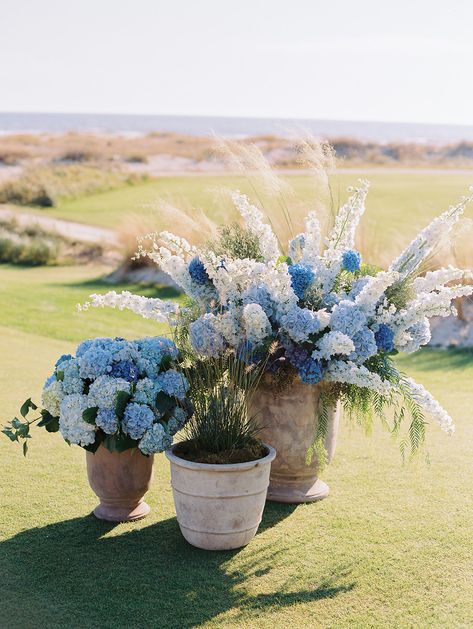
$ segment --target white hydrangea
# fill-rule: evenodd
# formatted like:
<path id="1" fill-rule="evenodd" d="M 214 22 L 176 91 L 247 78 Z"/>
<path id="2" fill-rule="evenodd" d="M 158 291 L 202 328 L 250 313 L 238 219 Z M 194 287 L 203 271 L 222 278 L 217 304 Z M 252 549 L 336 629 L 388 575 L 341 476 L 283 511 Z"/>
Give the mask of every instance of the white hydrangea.
<path id="1" fill-rule="evenodd" d="M 50 383 L 48 387 L 44 388 L 42 392 L 42 408 L 50 413 L 53 417 L 58 417 L 60 413 L 60 404 L 64 397 L 64 394 L 62 388 L 62 382 L 55 380 Z"/>
<path id="2" fill-rule="evenodd" d="M 244 334 L 244 331 L 240 323 L 241 308 L 233 307 L 216 318 L 216 328 L 220 333 L 228 344 L 233 347 L 237 347 L 241 341 Z"/>
<path id="3" fill-rule="evenodd" d="M 410 392 L 413 398 L 426 414 L 430 415 L 440 425 L 441 429 L 449 434 L 453 434 L 455 427 L 452 419 L 445 410 L 421 384 L 417 383 L 409 377 L 406 382 L 409 387 Z"/>
<path id="4" fill-rule="evenodd" d="M 355 345 L 350 337 L 338 331 L 330 331 L 317 341 L 317 349 L 312 354 L 312 358 L 316 360 L 319 359 L 324 359 L 329 360 L 332 356 L 339 355 L 350 355 L 355 349 Z"/>
<path id="5" fill-rule="evenodd" d="M 90 407 L 88 396 L 79 394 L 73 394 L 67 396 L 61 401 L 59 419 L 59 429 L 62 435 L 69 443 L 84 446 L 92 444 L 95 440 L 95 426 L 87 423 L 83 421 L 82 416 L 83 411 Z"/>
<path id="6" fill-rule="evenodd" d="M 271 332 L 271 326 L 267 316 L 262 308 L 259 304 L 252 303 L 246 305 L 243 309 L 243 322 L 246 334 L 246 338 L 252 343 L 257 344 L 261 343 Z"/>

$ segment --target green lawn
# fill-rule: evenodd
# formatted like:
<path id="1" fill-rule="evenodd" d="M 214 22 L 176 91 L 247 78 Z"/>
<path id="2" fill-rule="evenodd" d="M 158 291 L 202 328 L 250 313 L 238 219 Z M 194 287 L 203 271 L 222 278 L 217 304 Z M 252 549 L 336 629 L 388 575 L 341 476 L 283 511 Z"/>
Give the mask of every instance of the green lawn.
<path id="1" fill-rule="evenodd" d="M 411 240 L 419 228 L 424 227 L 432 217 L 446 209 L 462 195 L 468 193 L 468 187 L 473 184 L 473 175 L 440 173 L 395 173 L 369 172 L 365 175 L 372 183 L 367 203 L 367 210 L 360 235 L 360 245 L 375 256 L 394 255 L 405 244 Z M 165 177 L 151 182 L 64 202 L 59 207 L 34 211 L 46 216 L 50 216 L 108 227 L 115 227 L 133 220 L 138 214 L 156 222 L 156 229 L 173 227 L 163 223 L 158 212 L 150 210 L 149 205 L 160 199 L 168 200 L 178 206 L 202 208 L 220 223 L 235 215 L 231 205 L 222 194 L 222 188 L 238 188 L 252 195 L 252 189 L 243 178 L 223 176 L 198 176 L 194 177 Z M 289 178 L 299 199 L 306 202 L 307 210 L 316 207 L 313 179 L 306 175 L 294 175 Z M 360 175 L 343 173 L 332 177 L 331 182 L 335 207 L 347 197 L 346 188 L 356 183 Z M 473 218 L 473 207 L 467 211 L 467 216 Z"/>
<path id="2" fill-rule="evenodd" d="M 127 627 L 186 628 L 194 627 L 279 628 L 471 627 L 473 623 L 472 480 L 473 476 L 471 390 L 473 358 L 469 352 L 426 351 L 401 361 L 403 368 L 427 386 L 452 413 L 457 425 L 457 435 L 449 439 L 434 425 L 429 432 L 428 447 L 430 466 L 421 457 L 415 465 L 402 467 L 398 449 L 381 430 L 368 438 L 346 423 L 342 426 L 335 462 L 323 473 L 333 493 L 322 503 L 293 507 L 268 503 L 259 533 L 249 546 L 237 552 L 208 553 L 190 547 L 180 535 L 174 512 L 167 463 L 162 454 L 156 458 L 156 478 L 148 497 L 153 512 L 145 520 L 132 524 L 109 525 L 96 520 L 89 514 L 97 501 L 87 484 L 83 450 L 67 446 L 59 437 L 38 430 L 27 459 L 5 439 L 0 439 L 2 470 L 2 495 L 0 525 L 0 586 L 2 594 L 0 626 L 11 628 Z M 80 338 L 102 334 L 132 336 L 163 332 L 161 327 L 128 314 L 108 310 L 74 313 L 74 305 L 94 291 L 107 289 L 99 280 L 103 269 L 86 267 L 21 270 L 0 266 L 1 304 L 0 420 L 9 419 L 26 396 L 39 397 L 41 386 L 58 354 L 72 351 Z"/>

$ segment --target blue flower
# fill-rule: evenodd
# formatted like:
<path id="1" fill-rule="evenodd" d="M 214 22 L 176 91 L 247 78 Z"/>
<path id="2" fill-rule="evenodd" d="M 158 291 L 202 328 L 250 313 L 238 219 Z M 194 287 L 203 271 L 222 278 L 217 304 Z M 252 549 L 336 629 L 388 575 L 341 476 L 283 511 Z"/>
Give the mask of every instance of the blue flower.
<path id="1" fill-rule="evenodd" d="M 92 346 L 81 355 L 79 360 L 80 370 L 80 376 L 85 379 L 90 379 L 94 380 L 100 376 L 108 373 L 111 369 L 111 365 L 112 357 L 109 351 Z"/>
<path id="2" fill-rule="evenodd" d="M 78 359 L 72 359 L 66 361 L 61 364 L 61 369 L 63 372 L 63 379 L 62 384 L 63 392 L 68 395 L 71 394 L 82 394 L 84 389 L 84 383 L 80 375 L 79 364 Z"/>
<path id="3" fill-rule="evenodd" d="M 148 406 L 135 403 L 129 403 L 126 407 L 122 423 L 122 427 L 125 433 L 129 435 L 133 439 L 140 439 L 146 431 L 150 429 L 153 424 L 155 418 L 152 410 Z"/>
<path id="4" fill-rule="evenodd" d="M 205 285 L 211 281 L 203 263 L 198 257 L 194 257 L 190 262 L 188 268 L 189 273 L 193 281 L 201 285 Z"/>
<path id="5" fill-rule="evenodd" d="M 270 317 L 274 314 L 275 306 L 267 287 L 264 285 L 252 285 L 242 293 L 242 297 L 243 305 L 247 305 L 253 303 L 255 303 L 261 306 L 267 316 Z"/>
<path id="6" fill-rule="evenodd" d="M 171 340 L 164 337 L 148 337 L 135 342 L 139 355 L 137 364 L 141 375 L 145 375 L 151 378 L 156 378 L 160 370 L 163 359 L 167 357 L 174 361 L 178 356 L 178 351 L 176 346 Z"/>
<path id="7" fill-rule="evenodd" d="M 172 442 L 172 437 L 168 434 L 160 423 L 155 423 L 150 429 L 146 431 L 138 446 L 141 452 L 145 455 L 151 455 L 155 453 L 162 452 L 171 446 Z"/>
<path id="8" fill-rule="evenodd" d="M 214 357 L 219 355 L 223 350 L 225 346 L 225 340 L 215 326 L 216 318 L 213 314 L 209 313 L 200 317 L 190 324 L 190 342 L 193 348 L 199 353 L 205 356 Z"/>
<path id="9" fill-rule="evenodd" d="M 254 344 L 249 340 L 241 341 L 236 350 L 236 354 L 238 359 L 248 365 L 256 364 L 263 359 L 263 352 L 261 347 L 255 348 Z"/>
<path id="10" fill-rule="evenodd" d="M 367 324 L 366 316 L 362 310 L 352 302 L 348 300 L 342 300 L 333 309 L 330 321 L 330 326 L 332 330 L 340 331 L 351 338 Z"/>
<path id="11" fill-rule="evenodd" d="M 284 330 L 293 341 L 298 342 L 302 342 L 307 340 L 310 334 L 318 332 L 320 328 L 320 322 L 314 312 L 308 309 L 295 306 L 281 317 L 281 324 Z"/>
<path id="12" fill-rule="evenodd" d="M 315 277 L 314 273 L 311 269 L 300 264 L 293 264 L 288 266 L 288 271 L 291 277 L 291 285 L 296 295 L 299 299 L 303 299 L 306 290 L 310 285 Z"/>
<path id="13" fill-rule="evenodd" d="M 306 384 L 316 384 L 321 381 L 323 377 L 323 373 L 322 368 L 320 361 L 310 358 L 299 368 L 299 375 L 302 382 Z"/>
<path id="14" fill-rule="evenodd" d="M 378 349 L 374 334 L 369 328 L 363 328 L 355 334 L 352 339 L 356 350 L 349 355 L 349 359 L 358 362 L 363 362 L 372 356 L 376 354 Z"/>
<path id="15" fill-rule="evenodd" d="M 189 388 L 189 384 L 187 380 L 183 375 L 183 374 L 173 369 L 171 369 L 159 375 L 157 383 L 162 391 L 168 395 L 176 398 L 180 400 L 184 399 Z"/>
<path id="16" fill-rule="evenodd" d="M 361 261 L 361 256 L 359 252 L 354 250 L 348 250 L 343 254 L 342 261 L 342 265 L 345 270 L 350 272 L 354 272 L 360 269 Z"/>
<path id="17" fill-rule="evenodd" d="M 387 352 L 391 352 L 394 348 L 394 333 L 392 329 L 385 323 L 380 324 L 378 329 L 375 333 L 375 338 L 378 349 Z"/>
<path id="18" fill-rule="evenodd" d="M 106 409 L 99 409 L 96 419 L 96 423 L 97 427 L 102 429 L 106 434 L 113 434 L 117 432 L 118 426 L 118 419 L 114 410 L 115 409 L 108 408 Z"/>
<path id="19" fill-rule="evenodd" d="M 138 369 L 134 363 L 130 361 L 122 360 L 112 364 L 112 367 L 110 373 L 111 377 L 121 378 L 130 382 L 137 382 L 138 378 Z"/>
<path id="20" fill-rule="evenodd" d="M 45 389 L 51 385 L 49 384 L 51 384 L 57 380 L 56 375 L 57 374 L 52 374 L 51 376 L 47 378 L 44 384 L 43 388 Z"/>
<path id="21" fill-rule="evenodd" d="M 285 355 L 286 359 L 298 370 L 302 368 L 309 358 L 309 353 L 305 349 L 293 344 L 286 346 Z"/>
<path id="22" fill-rule="evenodd" d="M 64 354 L 56 361 L 55 366 L 56 368 L 64 362 L 71 360 L 73 357 L 72 355 L 68 354 Z"/>

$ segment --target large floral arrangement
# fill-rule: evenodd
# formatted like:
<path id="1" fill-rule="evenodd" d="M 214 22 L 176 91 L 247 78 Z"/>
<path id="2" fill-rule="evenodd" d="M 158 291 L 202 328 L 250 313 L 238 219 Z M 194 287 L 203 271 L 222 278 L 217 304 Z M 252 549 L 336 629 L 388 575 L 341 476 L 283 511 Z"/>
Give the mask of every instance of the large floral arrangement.
<path id="1" fill-rule="evenodd" d="M 317 215 L 310 211 L 305 220 L 305 231 L 292 237 L 285 251 L 261 210 L 250 202 L 249 198 L 236 190 L 231 197 L 241 216 L 243 226 L 235 229 L 234 238 L 226 241 L 225 246 L 215 241 L 198 248 L 168 231 L 150 235 L 140 244 L 139 255 L 149 256 L 182 287 L 193 303 L 184 308 L 169 302 L 113 291 L 103 295 L 93 295 L 87 306 L 108 306 L 131 310 L 145 317 L 187 326 L 191 344 L 200 355 L 214 357 L 231 348 L 249 362 L 271 353 L 267 365 L 276 382 L 287 382 L 290 375 L 308 384 L 325 383 L 324 400 L 329 404 L 341 399 L 350 413 L 367 418 L 374 412 L 383 418 L 386 407 L 394 407 L 392 430 L 397 431 L 404 416 L 411 414 L 409 433 L 412 450 L 417 449 L 423 440 L 427 416 L 432 416 L 448 434 L 454 431 L 452 419 L 423 386 L 400 373 L 392 356 L 399 352 L 412 353 L 430 341 L 429 316 L 449 316 L 454 310 L 451 300 L 473 293 L 473 287 L 464 282 L 472 273 L 451 267 L 427 271 L 425 264 L 441 241 L 448 236 L 471 198 L 465 197 L 430 223 L 385 270 L 364 263 L 355 247 L 355 232 L 364 211 L 369 184 L 363 180 L 337 212 L 332 229 L 323 240 Z"/>
<path id="2" fill-rule="evenodd" d="M 190 405 L 186 397 L 189 385 L 184 375 L 178 370 L 179 354 L 175 343 L 163 336 L 130 341 L 120 338 L 99 338 L 84 341 L 77 347 L 76 356 L 64 355 L 57 361 L 52 375 L 46 380 L 42 395 L 42 407 L 38 425 L 43 426 L 50 432 L 59 431 L 68 444 L 76 444 L 93 453 L 102 444 L 112 452 L 137 447 L 143 454 L 148 455 L 164 451 L 172 444 L 174 434 L 184 426 L 190 415 Z M 15 419 L 3 432 L 13 440 L 24 439 L 25 451 L 31 421 L 26 419 L 27 412 L 38 408 L 29 399 L 23 406 L 21 412 L 26 421 Z"/>

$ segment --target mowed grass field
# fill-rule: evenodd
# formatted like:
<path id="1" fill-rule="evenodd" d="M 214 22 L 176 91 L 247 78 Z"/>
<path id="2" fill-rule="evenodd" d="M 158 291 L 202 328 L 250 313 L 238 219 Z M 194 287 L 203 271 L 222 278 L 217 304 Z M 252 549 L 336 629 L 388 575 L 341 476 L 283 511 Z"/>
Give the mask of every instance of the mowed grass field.
<path id="1" fill-rule="evenodd" d="M 473 627 L 473 415 L 472 408 L 473 354 L 468 351 L 426 351 L 399 360 L 403 369 L 426 386 L 453 415 L 458 432 L 450 439 L 435 424 L 429 428 L 426 452 L 413 464 L 403 466 L 397 446 L 382 429 L 369 436 L 344 421 L 335 459 L 322 475 L 331 487 L 331 496 L 321 503 L 294 507 L 268 503 L 260 530 L 250 546 L 234 552 L 208 553 L 192 548 L 182 538 L 175 518 L 167 460 L 161 455 L 156 457 L 156 477 L 148 497 L 153 513 L 140 523 L 112 525 L 97 521 L 90 514 L 97 501 L 87 483 L 84 451 L 66 445 L 59 436 L 37 430 L 27 459 L 5 438 L 0 438 L 1 481 L 0 548 L 1 627 L 155 627 L 159 628 L 222 627 L 269 628 L 288 626 L 297 628 L 358 627 Z M 108 310 L 75 311 L 76 303 L 85 301 L 89 293 L 109 290 L 101 279 L 106 269 L 92 266 L 27 269 L 0 266 L 0 423 L 11 419 L 26 396 L 38 400 L 43 382 L 59 354 L 72 351 L 82 338 L 103 335 L 135 337 L 165 332 L 164 327 L 123 312 Z M 377 192 L 388 208 L 376 220 L 377 230 L 397 224 L 402 237 L 414 235 L 416 223 L 441 210 L 467 187 L 466 177 L 449 175 L 441 186 L 433 175 L 426 184 L 401 193 L 403 175 L 399 175 L 397 200 L 391 197 L 395 182 Z M 170 188 L 176 192 L 185 190 L 198 206 L 204 178 L 170 179 Z M 174 297 L 172 291 L 131 286 L 130 290 L 155 296 Z M 115 215 L 127 216 L 128 201 L 116 198 Z M 81 200 L 84 210 L 94 203 L 116 193 Z M 75 209 L 67 218 L 85 220 Z M 121 192 L 143 194 L 142 187 Z"/>

